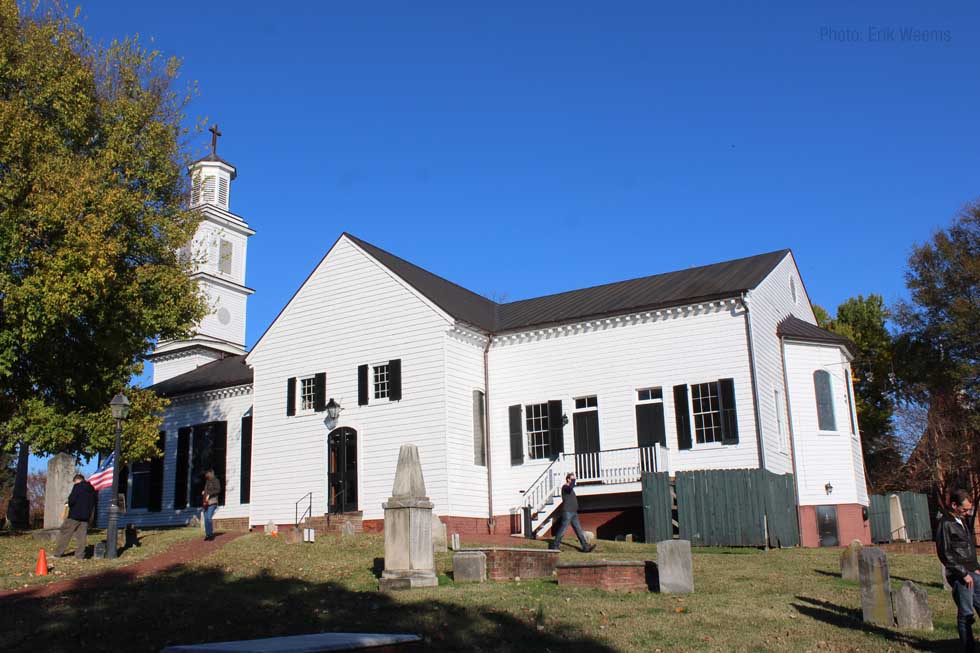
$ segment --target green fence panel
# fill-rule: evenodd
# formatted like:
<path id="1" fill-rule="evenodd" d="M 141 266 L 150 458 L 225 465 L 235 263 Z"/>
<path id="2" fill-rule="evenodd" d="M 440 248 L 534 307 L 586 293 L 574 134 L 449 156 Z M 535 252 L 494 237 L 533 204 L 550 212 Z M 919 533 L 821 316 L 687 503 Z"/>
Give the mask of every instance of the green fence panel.
<path id="1" fill-rule="evenodd" d="M 890 516 L 887 497 L 883 495 L 870 495 L 869 517 L 873 542 L 878 543 L 886 543 L 891 542 L 891 537 Z"/>
<path id="2" fill-rule="evenodd" d="M 898 494 L 900 503 L 908 534 L 909 539 L 913 541 L 923 541 L 932 540 L 933 536 L 929 514 L 928 498 L 925 494 L 906 491 Z"/>
<path id="3" fill-rule="evenodd" d="M 669 475 L 664 472 L 659 473 L 643 473 L 641 477 L 642 499 L 644 522 L 644 538 L 646 542 L 651 543 L 671 539 L 673 535 L 673 529 L 671 513 L 672 504 Z"/>

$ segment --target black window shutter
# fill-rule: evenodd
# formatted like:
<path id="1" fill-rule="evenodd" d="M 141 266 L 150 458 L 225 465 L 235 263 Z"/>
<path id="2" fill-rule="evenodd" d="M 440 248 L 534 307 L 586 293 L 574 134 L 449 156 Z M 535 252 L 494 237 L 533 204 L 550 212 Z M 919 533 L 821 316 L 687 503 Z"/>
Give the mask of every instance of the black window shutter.
<path id="1" fill-rule="evenodd" d="M 484 393 L 480 390 L 473 390 L 472 394 L 473 414 L 473 431 L 474 465 L 486 466 L 486 457 L 484 433 L 485 431 L 485 402 Z"/>
<path id="2" fill-rule="evenodd" d="M 120 512 L 126 512 L 129 506 L 128 501 L 128 490 L 130 470 L 130 464 L 120 465 L 120 476 L 117 489 L 119 497 L 119 508 Z"/>
<path id="3" fill-rule="evenodd" d="M 513 405 L 508 408 L 509 416 L 510 438 L 511 460 L 511 465 L 518 465 L 523 464 L 524 458 L 524 442 L 521 405 Z"/>
<path id="4" fill-rule="evenodd" d="M 296 413 L 296 377 L 290 377 L 287 381 L 287 397 L 286 416 L 294 416 Z"/>
<path id="5" fill-rule="evenodd" d="M 323 412 L 326 408 L 326 374 L 322 372 L 316 374 L 314 378 L 314 410 L 317 412 Z"/>
<path id="6" fill-rule="evenodd" d="M 659 443 L 662 447 L 666 447 L 666 438 L 664 422 L 664 411 L 663 402 L 644 404 L 637 404 L 635 408 L 637 429 L 637 442 L 640 447 L 651 446 Z"/>
<path id="7" fill-rule="evenodd" d="M 548 401 L 550 458 L 555 459 L 564 451 L 564 437 L 563 408 L 561 400 L 552 400 Z"/>
<path id="8" fill-rule="evenodd" d="M 692 439 L 688 399 L 688 385 L 675 385 L 673 389 L 674 395 L 674 404 L 678 443 L 678 448 L 683 450 L 692 448 Z"/>
<path id="9" fill-rule="evenodd" d="M 176 455 L 174 508 L 178 509 L 187 508 L 187 491 L 191 427 L 179 428 L 178 433 Z"/>
<path id="10" fill-rule="evenodd" d="M 722 440 L 723 444 L 738 444 L 739 440 L 737 418 L 737 414 L 734 390 L 734 380 L 730 378 L 718 380 L 722 428 Z"/>
<path id="11" fill-rule="evenodd" d="M 360 365 L 358 368 L 358 405 L 363 406 L 368 404 L 368 365 Z"/>
<path id="12" fill-rule="evenodd" d="M 241 421 L 241 446 L 240 469 L 240 504 L 250 504 L 250 499 L 251 456 L 252 446 L 252 416 L 244 416 Z"/>
<path id="13" fill-rule="evenodd" d="M 393 359 L 388 362 L 389 370 L 389 401 L 399 401 L 402 397 L 402 386 L 401 359 Z"/>
<path id="14" fill-rule="evenodd" d="M 166 432 L 161 430 L 157 445 L 161 452 L 160 456 L 152 460 L 150 464 L 150 490 L 148 506 L 148 510 L 152 512 L 159 512 L 162 508 L 162 502 L 164 475 L 164 460 L 166 437 Z"/>

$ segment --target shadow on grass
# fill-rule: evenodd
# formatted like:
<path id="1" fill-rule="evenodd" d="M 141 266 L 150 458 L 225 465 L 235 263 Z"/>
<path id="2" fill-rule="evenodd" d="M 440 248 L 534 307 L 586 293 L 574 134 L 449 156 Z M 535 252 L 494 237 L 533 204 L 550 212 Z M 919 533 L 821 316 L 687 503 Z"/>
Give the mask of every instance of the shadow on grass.
<path id="1" fill-rule="evenodd" d="M 864 622 L 862 610 L 844 607 L 830 602 L 798 595 L 794 598 L 799 602 L 791 604 L 800 614 L 840 628 L 874 634 L 894 643 L 907 646 L 917 651 L 951 652 L 957 650 L 958 641 L 937 641 L 916 636 L 913 632 L 895 630 Z"/>
<path id="2" fill-rule="evenodd" d="M 892 574 L 890 576 L 891 580 L 904 581 L 908 580 L 917 584 L 917 585 L 939 589 L 944 589 L 942 584 L 938 582 L 930 582 L 918 580 Z"/>
<path id="3" fill-rule="evenodd" d="M 943 589 L 943 586 L 937 582 L 933 582 L 923 581 L 896 575 L 890 574 L 891 580 L 900 581 L 911 581 L 918 585 L 926 587 L 930 587 L 939 589 Z M 831 572 L 819 569 L 813 569 L 814 573 L 842 580 L 846 583 L 850 584 L 859 585 L 858 581 L 853 581 L 842 579 L 841 573 L 835 572 Z"/>
<path id="4" fill-rule="evenodd" d="M 5 633 L 5 651 L 142 651 L 159 650 L 170 644 L 188 644 L 325 632 L 412 633 L 422 635 L 427 650 L 508 651 L 532 650 L 612 652 L 612 647 L 581 633 L 573 623 L 553 623 L 540 631 L 530 615 L 526 619 L 493 607 L 471 607 L 442 600 L 428 592 L 424 599 L 407 592 L 394 596 L 372 591 L 354 591 L 332 582 L 312 582 L 299 578 L 276 578 L 264 570 L 248 577 L 232 576 L 217 568 L 179 568 L 145 577 L 112 589 L 94 588 L 43 599 L 12 597 L 4 599 L 0 619 L 0 632 Z"/>

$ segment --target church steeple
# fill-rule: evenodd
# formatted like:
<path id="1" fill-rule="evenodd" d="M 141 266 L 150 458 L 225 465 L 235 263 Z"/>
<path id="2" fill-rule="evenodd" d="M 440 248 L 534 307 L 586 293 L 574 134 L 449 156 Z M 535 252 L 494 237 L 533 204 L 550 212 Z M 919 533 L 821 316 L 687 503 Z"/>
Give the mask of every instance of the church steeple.
<path id="1" fill-rule="evenodd" d="M 190 207 L 200 212 L 202 218 L 194 237 L 180 252 L 189 263 L 191 274 L 205 294 L 211 309 L 188 340 L 160 342 L 151 357 L 154 364 L 154 384 L 226 356 L 245 353 L 246 301 L 253 290 L 245 286 L 247 240 L 254 233 L 242 217 L 230 212 L 230 185 L 237 175 L 237 168 L 217 155 L 217 140 L 222 135 L 216 124 L 211 127 L 211 152 L 189 165 L 192 187 Z"/>

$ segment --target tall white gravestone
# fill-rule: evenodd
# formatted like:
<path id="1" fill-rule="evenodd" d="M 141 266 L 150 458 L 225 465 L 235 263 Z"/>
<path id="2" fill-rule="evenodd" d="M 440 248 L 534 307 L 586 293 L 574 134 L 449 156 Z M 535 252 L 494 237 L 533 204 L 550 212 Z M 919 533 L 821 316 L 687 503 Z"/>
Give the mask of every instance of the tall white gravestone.
<path id="1" fill-rule="evenodd" d="M 60 453 L 48 460 L 45 484 L 44 507 L 44 516 L 43 525 L 45 529 L 55 529 L 61 527 L 64 510 L 64 506 L 73 487 L 73 478 L 76 472 L 75 459 L 66 453 Z"/>
<path id="2" fill-rule="evenodd" d="M 433 504 L 427 496 L 417 447 L 413 444 L 403 444 L 400 449 L 392 495 L 384 505 L 385 567 L 378 586 L 383 590 L 438 586 L 438 582 L 434 567 L 432 531 L 432 514 Z"/>

